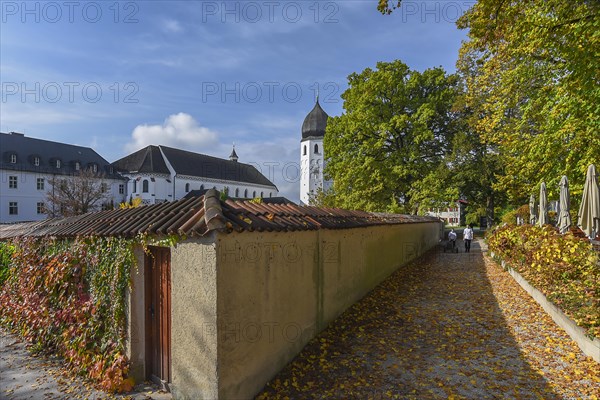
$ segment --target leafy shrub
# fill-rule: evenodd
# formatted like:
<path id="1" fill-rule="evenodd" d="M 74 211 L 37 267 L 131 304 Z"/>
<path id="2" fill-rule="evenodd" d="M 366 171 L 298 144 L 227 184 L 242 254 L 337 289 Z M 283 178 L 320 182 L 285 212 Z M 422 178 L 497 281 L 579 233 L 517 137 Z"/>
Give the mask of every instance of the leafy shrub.
<path id="1" fill-rule="evenodd" d="M 4 282 L 8 279 L 9 273 L 9 268 L 12 257 L 15 250 L 14 246 L 9 243 L 0 243 L 0 288 Z"/>
<path id="2" fill-rule="evenodd" d="M 599 257 L 588 240 L 576 237 L 570 232 L 564 235 L 559 234 L 557 230 L 549 226 L 542 227 L 527 225 L 518 226 L 508 225 L 494 230 L 487 238 L 489 249 L 508 263 L 535 287 L 546 295 L 548 299 L 559 307 L 580 326 L 587 330 L 588 334 L 593 337 L 600 337 L 600 274 Z"/>
<path id="3" fill-rule="evenodd" d="M 529 221 L 529 205 L 523 205 L 518 208 L 508 211 L 502 216 L 502 222 L 508 224 L 515 224 L 517 217 L 522 218 L 527 224 Z"/>
<path id="4" fill-rule="evenodd" d="M 129 366 L 125 355 L 126 321 L 125 295 L 129 284 L 130 269 L 134 264 L 133 248 L 130 241 L 116 238 L 89 238 L 70 241 L 35 240 L 31 239 L 14 239 L 1 246 L 13 246 L 12 260 L 8 263 L 8 277 L 0 289 L 0 323 L 34 344 L 34 348 L 55 351 L 64 357 L 68 368 L 87 377 L 107 391 L 129 391 L 134 382 L 127 378 Z"/>

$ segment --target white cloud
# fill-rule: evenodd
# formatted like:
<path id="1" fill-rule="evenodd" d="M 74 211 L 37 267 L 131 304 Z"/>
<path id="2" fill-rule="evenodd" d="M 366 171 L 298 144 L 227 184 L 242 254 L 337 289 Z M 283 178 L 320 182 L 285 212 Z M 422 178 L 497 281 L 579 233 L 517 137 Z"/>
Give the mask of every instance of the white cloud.
<path id="1" fill-rule="evenodd" d="M 132 152 L 149 145 L 164 145 L 192 151 L 198 151 L 206 153 L 206 147 L 210 146 L 214 146 L 218 144 L 218 134 L 208 128 L 200 126 L 196 120 L 191 115 L 182 112 L 168 116 L 162 125 L 139 125 L 133 130 L 130 142 L 126 144 L 126 151 Z"/>
<path id="2" fill-rule="evenodd" d="M 183 29 L 181 25 L 178 21 L 171 19 L 166 19 L 162 24 L 162 28 L 164 32 L 171 33 L 178 33 L 182 31 Z"/>

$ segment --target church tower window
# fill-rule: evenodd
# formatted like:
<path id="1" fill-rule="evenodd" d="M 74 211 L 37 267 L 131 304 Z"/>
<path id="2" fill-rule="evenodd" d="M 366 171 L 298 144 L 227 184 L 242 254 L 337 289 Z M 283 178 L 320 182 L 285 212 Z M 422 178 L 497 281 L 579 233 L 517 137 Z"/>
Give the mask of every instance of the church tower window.
<path id="1" fill-rule="evenodd" d="M 314 153 L 317 154 L 318 154 L 319 151 L 318 144 L 315 144 L 314 147 Z"/>

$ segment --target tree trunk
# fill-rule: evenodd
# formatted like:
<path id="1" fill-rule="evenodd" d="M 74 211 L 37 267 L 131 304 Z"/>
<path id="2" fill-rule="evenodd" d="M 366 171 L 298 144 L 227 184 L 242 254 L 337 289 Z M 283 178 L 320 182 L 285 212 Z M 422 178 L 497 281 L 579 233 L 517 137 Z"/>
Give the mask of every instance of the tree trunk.
<path id="1" fill-rule="evenodd" d="M 487 198 L 486 210 L 486 214 L 487 226 L 488 229 L 492 227 L 494 219 L 494 197 L 493 193 L 490 193 Z"/>

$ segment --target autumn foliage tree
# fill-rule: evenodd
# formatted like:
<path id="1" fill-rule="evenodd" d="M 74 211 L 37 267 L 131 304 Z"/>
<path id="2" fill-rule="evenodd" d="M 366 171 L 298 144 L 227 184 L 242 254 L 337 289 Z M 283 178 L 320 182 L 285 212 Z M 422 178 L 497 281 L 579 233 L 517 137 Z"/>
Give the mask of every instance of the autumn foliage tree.
<path id="1" fill-rule="evenodd" d="M 458 67 L 466 80 L 467 93 L 466 102 L 473 110 L 475 117 L 471 121 L 472 128 L 480 134 L 483 142 L 496 147 L 504 162 L 503 173 L 498 175 L 496 188 L 506 191 L 514 204 L 523 204 L 542 180 L 546 182 L 551 196 L 557 196 L 559 181 L 562 175 L 568 175 L 574 195 L 580 194 L 588 164 L 600 161 L 600 89 L 600 2 L 584 0 L 565 1 L 561 0 L 529 1 L 480 0 L 457 21 L 459 28 L 468 29 L 469 40 L 463 43 L 459 56 Z"/>
<path id="2" fill-rule="evenodd" d="M 70 176 L 55 176 L 49 180 L 50 188 L 46 195 L 46 207 L 48 214 L 52 217 L 67 217 L 86 213 L 99 210 L 103 204 L 109 202 L 109 195 L 108 188 L 102 180 L 102 175 L 93 172 L 91 169 L 81 170 L 78 174 Z"/>
<path id="3" fill-rule="evenodd" d="M 441 68 L 428 69 L 422 72 L 412 70 L 399 60 L 392 62 L 379 62 L 376 69 L 368 68 L 361 72 L 351 74 L 348 78 L 349 87 L 342 95 L 344 102 L 344 112 L 341 116 L 330 118 L 324 140 L 328 162 L 325 172 L 333 181 L 333 193 L 329 193 L 327 197 L 334 200 L 336 206 L 353 209 L 415 213 L 424 205 L 436 200 L 456 200 L 459 191 L 450 187 L 440 174 L 447 174 L 448 169 L 444 162 L 450 152 L 454 135 L 460 130 L 458 115 L 453 106 L 460 91 L 459 76 L 448 74 Z"/>

